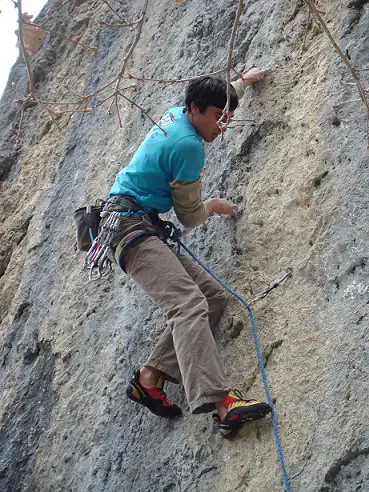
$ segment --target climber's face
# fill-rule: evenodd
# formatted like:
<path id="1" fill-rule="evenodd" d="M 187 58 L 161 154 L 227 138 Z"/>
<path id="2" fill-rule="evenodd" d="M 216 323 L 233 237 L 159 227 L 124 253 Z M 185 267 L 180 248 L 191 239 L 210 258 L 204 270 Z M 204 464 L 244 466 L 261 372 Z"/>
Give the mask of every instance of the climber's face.
<path id="1" fill-rule="evenodd" d="M 192 125 L 196 130 L 199 136 L 203 138 L 207 142 L 213 142 L 219 135 L 227 130 L 226 128 L 221 129 L 218 123 L 221 119 L 221 123 L 225 123 L 227 119 L 226 115 L 222 118 L 223 109 L 213 106 L 208 106 L 202 114 L 198 107 L 193 103 L 191 103 L 191 112 L 186 113 Z M 230 111 L 229 115 L 230 120 L 234 115 L 234 111 Z"/>

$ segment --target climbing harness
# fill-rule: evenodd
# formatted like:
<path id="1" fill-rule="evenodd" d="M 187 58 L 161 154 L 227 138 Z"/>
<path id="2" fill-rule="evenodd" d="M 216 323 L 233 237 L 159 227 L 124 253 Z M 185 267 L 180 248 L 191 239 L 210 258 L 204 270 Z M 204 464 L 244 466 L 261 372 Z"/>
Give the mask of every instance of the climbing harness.
<path id="1" fill-rule="evenodd" d="M 256 329 L 253 313 L 250 304 L 224 282 L 209 268 L 204 264 L 184 245 L 180 239 L 180 232 L 171 222 L 166 222 L 166 229 L 169 235 L 168 238 L 177 244 L 177 257 L 181 247 L 208 273 L 225 289 L 237 299 L 248 310 L 252 332 L 255 347 L 262 380 L 268 403 L 272 410 L 271 414 L 272 418 L 273 433 L 275 438 L 277 453 L 280 465 L 285 488 L 285 492 L 290 492 L 290 486 L 284 462 L 283 454 L 278 432 L 277 421 L 276 414 L 267 379 Z M 291 275 L 291 271 L 287 269 L 284 275 L 278 280 L 267 290 L 252 300 L 251 303 L 264 297 L 273 289 L 279 285 L 284 279 Z"/>
<path id="2" fill-rule="evenodd" d="M 99 199 L 100 207 L 85 207 L 75 211 L 75 218 L 77 225 L 77 240 L 85 245 L 90 240 L 89 249 L 78 248 L 87 251 L 82 268 L 89 270 L 89 280 L 96 280 L 109 274 L 112 270 L 112 259 L 114 259 L 125 272 L 124 255 L 127 249 L 135 242 L 142 237 L 155 235 L 165 240 L 168 236 L 165 228 L 167 224 L 159 219 L 157 212 L 150 212 L 132 202 L 129 198 L 122 195 L 115 195 L 104 201 Z M 112 242 L 119 228 L 122 217 L 141 217 L 146 215 L 148 220 L 153 226 L 152 230 L 145 229 L 141 230 L 136 230 L 124 236 L 116 247 L 112 248 Z M 105 218 L 101 225 L 99 230 L 100 220 Z M 98 212 L 99 218 L 95 218 Z M 91 225 L 93 222 L 94 228 Z"/>
<path id="3" fill-rule="evenodd" d="M 115 233 L 117 232 L 121 217 L 119 212 L 112 212 L 102 211 L 101 214 L 102 219 L 108 215 L 108 219 L 104 222 L 98 235 L 94 240 L 84 260 L 83 268 L 89 269 L 89 280 L 97 279 L 108 274 L 112 271 L 112 263 L 108 255 L 110 249 L 110 245 Z"/>

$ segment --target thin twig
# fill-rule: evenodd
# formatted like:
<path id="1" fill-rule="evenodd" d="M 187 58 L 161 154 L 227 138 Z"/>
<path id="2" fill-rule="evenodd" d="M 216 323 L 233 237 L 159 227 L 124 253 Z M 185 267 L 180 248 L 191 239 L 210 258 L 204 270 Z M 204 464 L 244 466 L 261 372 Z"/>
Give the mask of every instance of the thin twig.
<path id="1" fill-rule="evenodd" d="M 44 105 L 42 101 L 38 98 L 36 94 L 35 93 L 35 97 L 37 101 L 40 105 L 50 116 L 52 120 L 56 126 L 59 132 L 63 131 L 62 130 L 62 129 L 59 125 L 55 117 L 55 115 L 53 111 L 46 105 Z"/>
<path id="2" fill-rule="evenodd" d="M 126 77 L 123 77 L 123 79 L 132 79 L 140 81 L 150 82 L 165 83 L 179 83 L 188 82 L 202 78 L 217 75 L 225 71 L 226 71 L 226 67 L 216 71 L 208 74 L 204 74 L 196 76 L 180 79 L 164 79 L 158 78 L 160 79 L 150 78 L 140 77 L 134 76 L 129 73 L 128 73 Z"/>
<path id="3" fill-rule="evenodd" d="M 62 131 L 58 124 L 56 120 L 52 111 L 46 106 L 42 102 L 38 97 L 34 86 L 32 73 L 28 56 L 27 52 L 24 45 L 23 36 L 23 21 L 22 4 L 22 0 L 18 0 L 17 4 L 18 8 L 18 28 L 19 46 L 20 46 L 24 61 L 25 61 L 29 80 L 30 84 L 30 93 L 33 97 L 40 105 L 42 107 L 48 112 L 52 120 L 55 124 L 59 131 Z M 21 131 L 21 127 L 18 129 Z"/>
<path id="4" fill-rule="evenodd" d="M 89 5 L 89 10 L 93 10 L 96 6 L 98 4 L 99 0 L 95 0 L 95 1 L 90 7 Z"/>
<path id="5" fill-rule="evenodd" d="M 78 109 L 68 110 L 58 111 L 57 113 L 58 115 L 74 113 L 90 113 L 92 112 L 92 108 L 88 108 L 84 109 Z"/>
<path id="6" fill-rule="evenodd" d="M 365 91 L 362 85 L 359 77 L 357 73 L 346 56 L 339 47 L 333 38 L 327 26 L 313 2 L 312 0 L 304 0 L 308 7 L 315 16 L 318 21 L 328 37 L 333 46 L 350 72 L 355 81 L 358 90 L 362 101 L 366 108 L 367 114 L 367 127 L 368 149 L 369 147 L 369 103 L 367 99 Z"/>
<path id="7" fill-rule="evenodd" d="M 122 123 L 120 115 L 118 103 L 118 98 L 116 94 L 115 100 L 115 104 L 117 112 L 119 123 L 119 127 L 122 128 Z"/>
<path id="8" fill-rule="evenodd" d="M 111 102 L 107 111 L 107 114 L 111 115 L 111 109 L 113 105 L 117 98 L 117 93 L 115 90 L 113 94 L 112 93 L 112 98 L 113 98 Z"/>
<path id="9" fill-rule="evenodd" d="M 49 101 L 44 101 L 45 104 L 50 105 L 65 105 L 78 104 L 78 101 L 63 102 Z"/>
<path id="10" fill-rule="evenodd" d="M 351 103 L 360 102 L 361 102 L 361 99 L 352 99 L 354 100 L 349 100 L 338 103 L 334 105 L 333 106 L 334 109 L 338 108 L 340 106 Z"/>
<path id="11" fill-rule="evenodd" d="M 29 60 L 24 44 L 23 37 L 23 21 L 22 4 L 22 0 L 18 0 L 17 4 L 18 8 L 18 26 L 19 24 L 18 30 L 19 46 L 21 47 L 21 51 L 25 62 L 28 75 L 28 77 L 30 84 L 30 91 L 32 94 L 36 91 L 35 90 L 33 82 L 33 78 Z"/>
<path id="12" fill-rule="evenodd" d="M 308 17 L 307 17 L 305 33 L 303 42 L 302 46 L 302 50 L 303 52 L 306 51 L 307 48 L 306 47 L 307 33 L 308 35 L 309 26 L 311 18 L 311 12 L 312 11 L 308 10 Z"/>
<path id="13" fill-rule="evenodd" d="M 109 7 L 112 12 L 116 14 L 119 18 L 120 20 L 121 18 L 122 22 L 125 22 L 125 20 L 121 17 L 119 13 L 113 9 L 109 3 L 105 0 L 102 0 L 103 2 L 104 3 Z"/>
<path id="14" fill-rule="evenodd" d="M 110 24 L 105 22 L 98 19 L 96 19 L 96 21 L 97 23 L 106 27 L 113 28 L 132 27 L 139 23 L 141 19 L 138 19 L 138 20 L 131 23 L 125 24 Z"/>
<path id="15" fill-rule="evenodd" d="M 93 97 L 103 91 L 117 80 L 116 77 L 115 78 L 108 82 L 103 86 L 97 89 L 93 92 L 85 96 L 80 100 L 76 109 L 79 109 L 82 105 L 86 103 L 86 107 L 88 105 Z M 64 128 L 68 125 L 73 115 L 72 113 L 71 115 L 67 120 L 63 127 Z M 113 97 L 114 93 L 112 96 Z"/>
<path id="16" fill-rule="evenodd" d="M 115 94 L 114 93 L 101 100 L 97 103 L 97 107 L 101 107 L 105 102 L 113 97 L 114 97 Z M 123 88 L 122 90 L 125 90 L 136 87 L 136 85 L 131 85 L 133 86 L 128 86 Z"/>
<path id="17" fill-rule="evenodd" d="M 228 124 L 229 118 L 230 95 L 231 91 L 231 79 L 230 73 L 233 67 L 232 57 L 233 53 L 234 43 L 239 22 L 239 21 L 243 6 L 243 0 L 239 0 L 238 5 L 237 11 L 234 23 L 230 40 L 229 44 L 229 48 L 227 64 L 227 99 L 225 108 L 223 110 L 221 118 L 217 122 L 219 127 L 222 129 Z M 226 115 L 227 117 L 226 122 L 224 125 L 223 120 Z"/>
<path id="18" fill-rule="evenodd" d="M 23 103 L 20 109 L 20 118 L 18 126 L 17 136 L 19 139 L 23 138 L 23 130 L 22 125 L 24 116 L 25 106 Z"/>
<path id="19" fill-rule="evenodd" d="M 252 119 L 236 119 L 232 118 L 230 121 L 231 123 L 236 122 L 254 122 L 255 124 L 256 120 Z"/>
<path id="20" fill-rule="evenodd" d="M 113 97 L 114 97 L 114 94 L 112 94 L 102 100 L 99 101 L 97 105 L 99 107 L 100 107 L 107 101 Z"/>
<path id="21" fill-rule="evenodd" d="M 25 110 L 28 103 L 34 101 L 32 94 L 30 94 L 23 100 L 19 100 L 13 101 L 19 104 L 19 107 L 12 122 L 11 127 L 14 130 L 16 126 L 16 122 L 19 114 L 20 112 L 20 118 L 18 124 L 18 129 L 17 133 L 19 138 L 23 138 L 23 131 L 22 126 L 24 115 Z"/>
<path id="22" fill-rule="evenodd" d="M 79 98 L 80 98 L 84 97 L 82 95 L 75 92 L 69 88 L 66 84 L 62 83 L 62 87 L 66 89 L 69 92 L 75 96 Z M 76 102 L 78 102 L 77 100 Z"/>
<path id="23" fill-rule="evenodd" d="M 84 103 L 85 105 L 85 109 L 90 102 L 92 98 L 85 97 L 82 100 L 70 115 L 63 126 L 63 128 L 66 128 L 68 125 L 75 112 L 79 112 L 78 111 Z"/>
<path id="24" fill-rule="evenodd" d="M 32 23 L 28 22 L 23 23 L 26 24 L 33 26 L 38 27 L 44 30 L 52 33 L 70 42 L 75 46 L 79 44 L 96 53 L 97 53 L 98 49 L 95 47 L 91 47 L 83 43 L 78 40 L 71 38 L 64 34 L 54 30 L 50 28 L 47 28 L 41 24 Z"/>
<path id="25" fill-rule="evenodd" d="M 96 95 L 103 91 L 108 87 L 112 85 L 117 79 L 117 77 L 115 77 L 115 78 L 106 83 L 105 85 L 97 89 L 93 92 L 87 95 L 84 99 L 91 98 Z"/>
<path id="26" fill-rule="evenodd" d="M 233 129 L 239 127 L 245 127 L 248 125 L 242 124 L 237 124 L 235 125 L 229 126 L 228 124 L 227 129 L 227 130 L 229 129 Z M 253 122 L 255 123 L 255 119 Z M 232 123 L 231 120 L 230 123 Z"/>
<path id="27" fill-rule="evenodd" d="M 153 125 L 157 126 L 163 133 L 166 137 L 167 136 L 167 132 L 157 123 L 153 120 L 149 114 L 139 105 L 134 101 L 129 98 L 119 91 L 119 95 L 120 95 L 125 99 L 135 106 L 151 121 Z"/>
<path id="28" fill-rule="evenodd" d="M 136 36 L 128 52 L 123 61 L 123 65 L 116 79 L 116 84 L 114 90 L 115 97 L 115 101 L 117 101 L 117 96 L 119 89 L 119 85 L 122 78 L 126 69 L 128 61 L 132 54 L 139 40 L 142 30 L 143 23 L 145 18 L 148 4 L 150 0 L 145 0 L 140 21 L 137 25 L 137 29 Z M 114 98 L 109 106 L 108 113 L 109 113 L 114 102 Z"/>
<path id="29" fill-rule="evenodd" d="M 47 12 L 46 17 L 49 18 L 68 3 L 72 0 L 67 0 L 58 7 L 54 9 L 51 9 Z"/>
<path id="30" fill-rule="evenodd" d="M 117 77 L 114 78 L 101 87 L 97 89 L 93 92 L 85 96 L 80 100 L 76 109 L 79 109 L 84 103 L 86 108 L 88 104 L 89 104 L 93 97 L 100 93 L 113 84 L 117 79 Z M 69 118 L 67 120 L 63 127 L 64 128 L 68 125 L 73 115 L 72 113 Z M 114 91 L 114 93 L 109 97 L 114 97 L 115 93 Z M 111 109 L 109 108 L 108 112 Z"/>
<path id="31" fill-rule="evenodd" d="M 145 0 L 140 21 L 137 25 L 137 31 L 135 39 L 126 56 L 123 61 L 123 65 L 121 70 L 118 75 L 118 83 L 116 89 L 117 91 L 118 89 L 120 80 L 123 77 L 128 61 L 132 54 L 139 40 L 142 30 L 143 23 L 146 15 L 147 8 L 149 1 L 150 0 Z"/>
<path id="32" fill-rule="evenodd" d="M 241 78 L 242 78 L 242 74 L 239 72 L 233 67 L 232 66 L 232 71 L 236 73 L 236 75 L 237 75 Z"/>

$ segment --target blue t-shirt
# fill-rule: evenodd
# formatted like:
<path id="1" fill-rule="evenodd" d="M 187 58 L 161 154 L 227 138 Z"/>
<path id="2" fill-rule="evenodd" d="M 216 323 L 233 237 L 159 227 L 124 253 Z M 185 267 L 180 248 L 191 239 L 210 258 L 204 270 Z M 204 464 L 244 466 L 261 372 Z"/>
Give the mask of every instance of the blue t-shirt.
<path id="1" fill-rule="evenodd" d="M 156 126 L 152 128 L 138 149 L 130 162 L 117 176 L 114 184 L 110 191 L 110 196 L 119 194 L 131 196 L 136 203 L 151 211 L 156 210 L 162 213 L 167 212 L 172 206 L 171 190 L 169 184 L 170 180 L 180 180 L 188 182 L 196 181 L 200 176 L 204 163 L 204 151 L 202 145 L 202 138 L 197 135 L 196 131 L 185 114 L 183 107 L 176 107 L 167 111 L 160 120 L 159 125 L 166 131 L 166 137 L 162 130 Z"/>

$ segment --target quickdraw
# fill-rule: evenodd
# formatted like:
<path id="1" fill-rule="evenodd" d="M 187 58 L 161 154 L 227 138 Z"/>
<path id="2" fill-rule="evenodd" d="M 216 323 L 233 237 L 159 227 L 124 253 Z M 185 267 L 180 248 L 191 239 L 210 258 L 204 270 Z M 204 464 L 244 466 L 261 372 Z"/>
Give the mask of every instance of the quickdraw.
<path id="1" fill-rule="evenodd" d="M 277 287 L 288 277 L 292 276 L 292 272 L 291 269 L 287 268 L 282 276 L 278 279 L 269 287 L 267 289 L 250 300 L 248 300 L 248 304 L 250 305 L 262 299 L 267 296 L 268 293 Z"/>
<path id="2" fill-rule="evenodd" d="M 112 263 L 108 256 L 111 242 L 118 229 L 121 217 L 119 212 L 113 212 L 103 211 L 101 215 L 102 218 L 109 214 L 109 216 L 101 228 L 100 232 L 93 242 L 84 260 L 83 268 L 89 270 L 89 280 L 95 280 L 109 274 L 112 270 Z"/>

